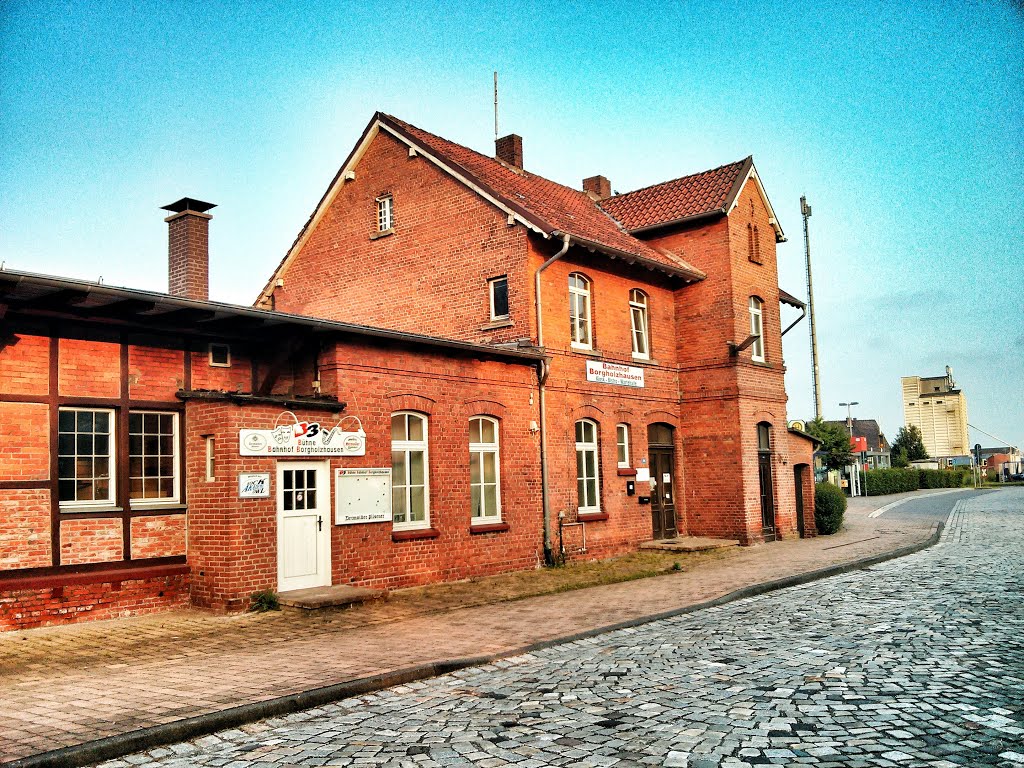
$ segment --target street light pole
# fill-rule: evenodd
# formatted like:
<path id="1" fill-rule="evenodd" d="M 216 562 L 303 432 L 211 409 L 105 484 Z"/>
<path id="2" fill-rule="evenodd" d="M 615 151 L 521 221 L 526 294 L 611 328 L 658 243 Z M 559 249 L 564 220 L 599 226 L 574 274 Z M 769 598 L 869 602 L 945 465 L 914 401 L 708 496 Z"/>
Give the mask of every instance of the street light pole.
<path id="1" fill-rule="evenodd" d="M 850 484 L 851 482 L 851 496 L 863 495 L 858 492 L 859 488 L 859 468 L 856 463 L 851 466 Z M 853 433 L 852 412 L 852 406 L 859 405 L 858 401 L 840 403 L 839 405 L 847 407 L 848 413 L 847 422 L 852 444 Z"/>

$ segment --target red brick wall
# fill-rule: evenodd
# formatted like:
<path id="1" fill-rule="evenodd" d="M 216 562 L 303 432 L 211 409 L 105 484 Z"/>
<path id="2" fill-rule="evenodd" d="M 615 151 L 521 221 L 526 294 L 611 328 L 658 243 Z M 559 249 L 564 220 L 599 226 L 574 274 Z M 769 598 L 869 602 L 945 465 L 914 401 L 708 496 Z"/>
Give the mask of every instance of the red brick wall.
<path id="1" fill-rule="evenodd" d="M 186 518 L 184 514 L 177 515 L 157 515 L 132 518 L 130 528 L 132 558 L 136 559 L 186 555 Z"/>
<path id="2" fill-rule="evenodd" d="M 205 389 L 229 391 L 252 391 L 252 378 L 249 358 L 240 345 L 231 345 L 230 367 L 221 367 L 211 366 L 207 346 L 192 352 L 191 385 L 193 389 Z"/>
<path id="3" fill-rule="evenodd" d="M 162 400 L 178 402 L 174 394 L 185 385 L 184 359 L 182 350 L 176 350 L 130 345 L 129 350 L 129 395 L 132 399 L 143 400 Z"/>
<path id="4" fill-rule="evenodd" d="M 45 626 L 153 613 L 187 606 L 189 601 L 188 574 L 180 574 L 166 577 L 69 585 L 56 588 L 3 590 L 0 583 L 0 631 L 27 629 Z"/>
<path id="5" fill-rule="evenodd" d="M 390 467 L 390 419 L 392 412 L 411 408 L 429 414 L 430 525 L 440 534 L 437 538 L 393 542 L 391 522 L 331 527 L 332 582 L 393 588 L 533 567 L 541 557 L 538 439 L 529 432 L 529 423 L 539 418 L 530 393 L 536 375 L 533 366 L 448 357 L 430 352 L 350 344 L 324 353 L 320 363 L 325 392 L 340 392 L 347 403 L 346 414 L 358 416 L 367 434 L 367 456 L 330 460 L 332 490 L 330 516 L 333 522 L 333 469 L 337 467 Z M 239 456 L 238 429 L 273 427 L 282 409 L 274 406 L 241 407 L 229 404 L 191 401 L 187 408 L 190 514 L 187 552 L 193 569 L 192 595 L 197 604 L 223 609 L 242 607 L 252 591 L 277 587 L 276 459 Z M 503 520 L 509 524 L 509 531 L 481 534 L 470 532 L 468 457 L 468 418 L 483 413 L 500 418 Z M 240 472 L 269 472 L 272 479 L 271 498 L 237 500 L 237 477 Z M 203 435 L 216 434 L 217 480 L 208 483 L 202 470 Z M 299 419 L 335 423 L 329 413 L 296 411 Z"/>
<path id="6" fill-rule="evenodd" d="M 43 480 L 49 478 L 49 410 L 46 404 L 0 402 L 0 481 Z"/>
<path id="7" fill-rule="evenodd" d="M 46 395 L 48 391 L 49 374 L 48 365 L 50 339 L 45 337 L 18 335 L 16 343 L 0 347 L 0 394 L 27 395 Z"/>
<path id="8" fill-rule="evenodd" d="M 356 167 L 356 179 L 344 183 L 300 251 L 283 273 L 284 287 L 275 290 L 277 310 L 487 343 L 512 340 L 529 335 L 531 287 L 526 283 L 524 267 L 526 256 L 524 227 L 508 226 L 505 215 L 422 157 L 409 158 L 407 147 L 383 131 L 373 140 Z M 515 325 L 498 329 L 483 329 L 490 322 L 487 278 L 508 274 L 510 313 Z M 371 240 L 377 229 L 376 197 L 389 192 L 394 199 L 394 234 Z"/>
<path id="9" fill-rule="evenodd" d="M 121 560 L 123 556 L 122 523 L 121 519 L 99 518 L 74 518 L 70 513 L 61 518 L 61 565 L 67 565 Z"/>
<path id="10" fill-rule="evenodd" d="M 575 421 L 587 417 L 599 423 L 600 499 L 607 520 L 590 519 L 586 523 L 587 557 L 602 557 L 624 552 L 653 537 L 651 506 L 639 504 L 638 497 L 649 494 L 648 484 L 638 484 L 635 496 L 626 496 L 626 482 L 634 478 L 618 475 L 616 448 L 616 424 L 623 423 L 630 425 L 630 458 L 632 467 L 648 466 L 647 427 L 654 423 L 678 424 L 678 381 L 676 372 L 675 301 L 671 284 L 648 271 L 623 268 L 601 255 L 573 250 L 541 274 L 545 349 L 552 355 L 551 372 L 547 385 L 548 456 L 550 499 L 554 544 L 557 549 L 558 514 L 565 511 L 565 522 L 577 522 L 578 497 L 576 480 Z M 573 272 L 582 274 L 591 281 L 593 351 L 574 350 L 570 345 L 568 276 Z M 633 360 L 629 292 L 636 287 L 648 294 L 651 344 L 651 361 Z M 643 389 L 586 382 L 586 360 L 596 360 L 643 368 L 645 377 Z M 685 517 L 680 490 L 684 484 L 677 438 L 675 479 L 677 498 L 677 530 L 685 534 Z M 549 243 L 536 243 L 532 249 L 530 271 L 537 269 L 548 255 Z M 583 543 L 579 529 L 565 529 L 566 547 L 571 550 Z"/>
<path id="11" fill-rule="evenodd" d="M 50 515 L 50 493 L 48 489 L 25 489 L 21 490 L 5 490 L 0 493 L 0 571 L 23 568 L 44 567 L 51 565 Z"/>
<path id="12" fill-rule="evenodd" d="M 66 396 L 85 397 L 103 397 L 112 398 L 119 397 L 121 376 L 120 365 L 120 345 L 115 343 L 91 341 L 64 338 L 59 340 L 59 393 Z"/>

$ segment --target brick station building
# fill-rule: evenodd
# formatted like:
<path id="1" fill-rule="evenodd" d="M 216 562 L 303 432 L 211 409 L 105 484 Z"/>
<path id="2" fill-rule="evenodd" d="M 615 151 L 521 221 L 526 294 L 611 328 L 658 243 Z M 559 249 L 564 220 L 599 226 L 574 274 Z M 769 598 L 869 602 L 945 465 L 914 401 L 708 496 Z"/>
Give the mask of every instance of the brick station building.
<path id="1" fill-rule="evenodd" d="M 209 204 L 186 198 L 170 206 L 170 294 L 157 294 L 6 270 L 0 279 L 0 628 L 19 628 L 194 605 L 227 611 L 245 608 L 252 592 L 342 584 L 392 588 L 528 568 L 563 557 L 601 557 L 629 551 L 646 541 L 690 535 L 733 538 L 748 544 L 813 533 L 812 439 L 786 429 L 781 303 L 803 306 L 778 287 L 775 244 L 785 238 L 750 159 L 614 197 L 604 176 L 588 178 L 579 192 L 524 171 L 521 138 L 500 138 L 493 159 L 378 112 L 370 123 L 252 309 L 207 300 Z"/>

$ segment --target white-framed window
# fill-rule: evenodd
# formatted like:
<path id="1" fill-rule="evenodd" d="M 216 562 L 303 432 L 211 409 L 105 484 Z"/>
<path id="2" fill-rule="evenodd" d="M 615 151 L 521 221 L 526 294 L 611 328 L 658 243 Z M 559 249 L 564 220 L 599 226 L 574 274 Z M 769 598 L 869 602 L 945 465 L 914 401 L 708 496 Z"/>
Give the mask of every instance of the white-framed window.
<path id="1" fill-rule="evenodd" d="M 213 367 L 231 367 L 231 356 L 230 345 L 226 344 L 212 343 L 208 346 L 209 365 Z"/>
<path id="2" fill-rule="evenodd" d="M 423 528 L 429 527 L 428 437 L 428 422 L 425 416 L 411 412 L 397 412 L 391 418 L 392 458 L 392 498 L 393 522 L 395 530 Z"/>
<path id="3" fill-rule="evenodd" d="M 469 428 L 470 477 L 472 523 L 487 523 L 501 521 L 499 434 L 498 423 L 496 419 L 484 416 L 475 416 L 470 419 Z"/>
<path id="4" fill-rule="evenodd" d="M 173 503 L 179 500 L 179 486 L 178 415 L 174 413 L 147 411 L 133 411 L 128 414 L 129 432 L 129 453 L 128 457 L 129 495 L 135 505 Z"/>
<path id="5" fill-rule="evenodd" d="M 508 319 L 509 315 L 509 305 L 508 282 L 507 276 L 502 276 L 488 280 L 488 284 L 490 308 L 490 318 L 494 320 Z"/>
<path id="6" fill-rule="evenodd" d="M 763 334 L 763 302 L 757 296 L 751 296 L 749 303 L 750 325 L 750 334 L 757 337 L 751 348 L 751 352 L 752 360 L 761 362 L 765 361 Z"/>
<path id="7" fill-rule="evenodd" d="M 58 417 L 58 486 L 60 507 L 65 509 L 84 508 L 113 505 L 115 500 L 115 424 L 114 411 L 109 409 L 73 408 L 59 408 Z"/>
<path id="8" fill-rule="evenodd" d="M 577 471 L 578 513 L 600 513 L 597 427 L 596 422 L 588 419 L 575 422 L 575 446 Z"/>
<path id="9" fill-rule="evenodd" d="M 629 424 L 621 423 L 616 426 L 617 460 L 617 466 L 620 468 L 630 468 L 629 430 Z"/>
<path id="10" fill-rule="evenodd" d="M 208 483 L 216 480 L 216 465 L 215 442 L 215 437 L 210 435 L 204 436 L 205 450 L 205 478 Z"/>
<path id="11" fill-rule="evenodd" d="M 377 207 L 377 223 L 379 233 L 393 229 L 393 197 L 389 194 L 380 196 L 376 199 Z"/>
<path id="12" fill-rule="evenodd" d="M 649 322 L 648 297 L 642 290 L 632 289 L 629 293 L 629 304 L 631 320 L 632 353 L 635 358 L 649 359 L 650 353 Z"/>
<path id="13" fill-rule="evenodd" d="M 591 298 L 590 281 L 582 275 L 573 272 L 569 277 L 570 331 L 571 346 L 583 349 L 592 349 L 591 319 Z"/>

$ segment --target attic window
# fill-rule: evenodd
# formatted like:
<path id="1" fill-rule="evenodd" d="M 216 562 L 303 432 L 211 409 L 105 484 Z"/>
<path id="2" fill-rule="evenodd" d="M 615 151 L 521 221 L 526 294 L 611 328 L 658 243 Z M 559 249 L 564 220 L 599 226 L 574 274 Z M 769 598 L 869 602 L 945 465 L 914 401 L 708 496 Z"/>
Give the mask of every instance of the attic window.
<path id="1" fill-rule="evenodd" d="M 226 344 L 218 344 L 214 343 L 209 345 L 209 365 L 213 367 L 231 367 L 231 361 L 230 346 Z"/>
<path id="2" fill-rule="evenodd" d="M 393 199 L 391 195 L 382 195 L 376 199 L 377 207 L 377 214 L 378 232 L 383 232 L 390 231 L 393 227 Z"/>

